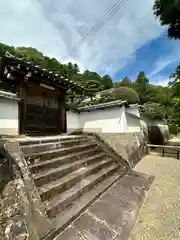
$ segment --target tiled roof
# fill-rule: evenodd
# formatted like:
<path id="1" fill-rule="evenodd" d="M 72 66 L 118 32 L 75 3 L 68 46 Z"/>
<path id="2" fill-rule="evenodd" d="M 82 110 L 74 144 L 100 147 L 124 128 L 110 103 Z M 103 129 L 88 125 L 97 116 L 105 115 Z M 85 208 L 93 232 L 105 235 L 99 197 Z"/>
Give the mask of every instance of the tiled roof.
<path id="1" fill-rule="evenodd" d="M 35 65 L 34 63 L 25 61 L 12 55 L 8 52 L 5 52 L 3 59 L 4 57 L 7 61 L 8 59 L 8 65 L 9 69 L 11 72 L 16 71 L 20 71 L 24 68 L 27 72 L 27 77 L 29 77 L 32 75 L 30 74 L 40 75 L 48 79 L 54 83 L 61 84 L 66 86 L 69 87 L 83 91 L 84 89 L 84 87 L 73 81 L 69 80 L 61 75 L 61 74 L 56 72 L 50 71 L 46 69 L 42 69 L 39 65 Z"/>
<path id="2" fill-rule="evenodd" d="M 128 105 L 127 101 L 117 100 L 118 101 L 113 101 L 105 103 L 104 103 L 93 105 L 81 107 L 78 107 L 77 110 L 81 112 L 84 111 L 89 111 L 99 109 L 101 109 L 113 107 L 121 106 L 123 105 L 128 106 Z"/>

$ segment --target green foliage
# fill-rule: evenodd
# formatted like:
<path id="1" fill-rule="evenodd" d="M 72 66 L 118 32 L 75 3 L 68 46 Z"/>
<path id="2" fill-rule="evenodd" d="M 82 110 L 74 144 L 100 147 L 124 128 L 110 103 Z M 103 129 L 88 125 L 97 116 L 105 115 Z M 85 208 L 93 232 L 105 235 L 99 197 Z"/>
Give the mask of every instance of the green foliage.
<path id="1" fill-rule="evenodd" d="M 169 26 L 168 27 L 168 34 L 169 38 L 173 38 L 178 39 L 180 38 L 180 0 L 156 0 L 153 8 L 155 16 L 159 18 L 161 25 Z"/>
<path id="2" fill-rule="evenodd" d="M 156 103 L 145 103 L 145 104 L 141 106 L 140 110 L 141 114 L 142 114 L 150 118 L 155 119 L 161 120 L 165 118 L 165 109 L 163 105 Z"/>
<path id="3" fill-rule="evenodd" d="M 118 87 L 120 88 L 115 88 L 113 92 L 112 93 L 112 94 L 116 100 L 120 99 L 123 100 L 127 100 L 129 104 L 131 104 L 138 103 L 139 101 L 139 97 L 136 91 L 131 88 L 125 87 Z"/>
<path id="4" fill-rule="evenodd" d="M 102 84 L 104 87 L 104 89 L 108 89 L 113 87 L 113 85 L 112 78 L 108 75 L 104 75 L 106 76 L 103 76 L 101 80 Z"/>
<path id="5" fill-rule="evenodd" d="M 100 96 L 100 100 L 101 104 L 103 102 L 108 102 L 116 100 L 115 96 L 111 95 L 113 94 L 109 92 L 105 92 L 101 94 Z"/>
<path id="6" fill-rule="evenodd" d="M 95 105 L 100 103 L 99 99 L 93 99 L 95 100 L 90 100 L 85 102 L 81 102 L 79 105 L 78 103 L 78 107 L 82 107 L 87 106 Z"/>
<path id="7" fill-rule="evenodd" d="M 114 85 L 115 88 L 120 87 L 132 87 L 132 83 L 130 79 L 127 77 L 123 78 L 120 82 L 115 82 Z"/>
<path id="8" fill-rule="evenodd" d="M 168 115 L 170 115 L 169 120 L 169 125 L 173 133 L 178 132 L 180 131 L 180 64 L 179 64 L 176 69 L 175 74 L 174 72 L 171 76 L 172 79 L 173 77 L 173 81 L 171 82 L 169 87 L 171 91 L 172 100 L 171 100 L 173 108 L 173 111 Z"/>
<path id="9" fill-rule="evenodd" d="M 89 81 L 85 81 L 84 84 L 85 89 L 88 94 L 88 96 L 92 96 L 97 92 L 102 91 L 104 87 L 101 83 L 100 81 L 96 80 L 87 80 Z"/>
<path id="10" fill-rule="evenodd" d="M 139 95 L 140 100 L 139 101 L 140 104 L 142 105 L 147 102 L 149 101 L 150 88 L 149 84 L 149 80 L 146 76 L 144 72 L 140 72 L 137 77 L 136 81 L 135 81 L 133 86 L 135 90 L 136 90 Z"/>
<path id="11" fill-rule="evenodd" d="M 137 77 L 136 82 L 135 80 L 135 84 L 137 84 L 145 86 L 148 84 L 149 84 L 149 80 L 146 76 L 144 72 L 140 72 Z"/>

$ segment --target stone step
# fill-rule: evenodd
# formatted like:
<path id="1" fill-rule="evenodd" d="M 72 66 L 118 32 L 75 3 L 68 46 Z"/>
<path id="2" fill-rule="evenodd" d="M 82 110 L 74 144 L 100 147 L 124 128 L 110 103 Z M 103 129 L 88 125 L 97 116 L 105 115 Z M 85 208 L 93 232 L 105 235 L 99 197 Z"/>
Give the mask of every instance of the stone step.
<path id="1" fill-rule="evenodd" d="M 102 149 L 99 147 L 95 146 L 94 148 L 86 150 L 83 149 L 83 151 L 72 153 L 65 155 L 61 157 L 54 158 L 49 160 L 37 162 L 29 166 L 30 169 L 32 173 L 36 173 L 42 171 L 46 169 L 53 168 L 55 168 L 63 164 L 66 164 L 74 162 L 83 158 L 84 157 L 89 157 L 93 155 L 94 154 L 102 152 Z"/>
<path id="2" fill-rule="evenodd" d="M 75 139 L 82 139 L 89 138 L 89 136 L 81 135 L 60 135 L 58 136 L 53 136 L 45 137 L 47 136 L 38 137 L 34 137 L 18 138 L 17 141 L 19 142 L 20 146 L 22 146 L 34 144 L 39 144 L 48 143 L 52 142 L 51 143 L 59 141 L 63 142 L 61 141 L 63 141 Z"/>
<path id="3" fill-rule="evenodd" d="M 43 161 L 48 160 L 52 158 L 58 157 L 66 154 L 78 152 L 82 150 L 87 150 L 97 146 L 97 142 L 96 141 L 92 141 L 87 144 L 83 144 L 71 147 L 57 149 L 34 153 L 24 154 L 24 155 L 27 160 L 29 164 L 38 161 Z"/>
<path id="4" fill-rule="evenodd" d="M 80 168 L 55 181 L 51 182 L 40 187 L 39 190 L 40 196 L 41 194 L 42 201 L 45 201 L 54 197 L 64 191 L 70 188 L 74 185 L 79 181 L 85 177 L 89 175 L 99 171 L 101 168 L 106 167 L 113 163 L 115 161 L 111 158 L 107 157 L 105 159 L 97 163 L 94 163 L 88 166 Z"/>
<path id="5" fill-rule="evenodd" d="M 72 205 L 63 212 L 62 212 L 52 219 L 52 226 L 54 226 L 54 230 L 50 232 L 50 233 L 43 237 L 43 240 L 50 240 L 54 239 L 59 240 L 61 239 L 60 233 L 67 227 L 77 218 L 98 198 L 112 186 L 125 172 L 122 173 L 122 172 L 117 170 L 113 175 L 108 177 L 99 184 L 94 188 L 91 189 L 75 201 L 74 201 Z"/>
<path id="6" fill-rule="evenodd" d="M 113 163 L 113 164 L 109 166 L 106 168 L 104 168 L 98 172 L 86 177 L 80 181 L 71 188 L 61 194 L 46 202 L 46 207 L 48 216 L 51 218 L 55 217 L 58 214 L 63 211 L 71 205 L 77 198 L 81 196 L 92 188 L 97 186 L 97 184 L 104 180 L 107 177 L 111 175 L 118 169 L 119 169 L 119 174 L 123 174 L 125 172 L 125 168 L 123 167 L 120 168 L 117 164 Z"/>
<path id="7" fill-rule="evenodd" d="M 52 142 L 37 144 L 26 145 L 21 147 L 22 150 L 24 154 L 32 154 L 42 152 L 44 152 L 48 150 L 52 150 L 62 148 L 70 147 L 76 144 L 77 145 L 83 144 L 81 143 L 87 144 L 93 140 L 86 138 L 82 138 L 80 139 L 73 139 L 61 141 Z"/>
<path id="8" fill-rule="evenodd" d="M 103 152 L 99 153 L 84 159 L 71 163 L 60 166 L 60 167 L 48 169 L 42 172 L 37 173 L 33 175 L 33 178 L 35 182 L 36 186 L 40 186 L 44 184 L 46 184 L 51 181 L 54 181 L 73 171 L 80 168 L 85 167 L 106 157 L 106 154 Z"/>

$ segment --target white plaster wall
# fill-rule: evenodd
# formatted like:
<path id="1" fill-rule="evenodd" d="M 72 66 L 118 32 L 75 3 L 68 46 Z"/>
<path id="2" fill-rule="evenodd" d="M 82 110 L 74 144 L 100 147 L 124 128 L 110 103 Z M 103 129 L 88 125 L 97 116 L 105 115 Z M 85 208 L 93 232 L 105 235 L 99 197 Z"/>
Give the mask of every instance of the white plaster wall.
<path id="1" fill-rule="evenodd" d="M 139 117 L 140 117 L 140 112 L 139 111 L 138 104 L 134 104 L 130 105 L 127 109 L 126 107 L 126 112 L 131 113 Z"/>
<path id="2" fill-rule="evenodd" d="M 0 98 L 0 135 L 18 135 L 19 133 L 19 128 L 18 105 L 18 101 L 16 100 L 12 100 Z"/>
<path id="3" fill-rule="evenodd" d="M 80 126 L 80 118 L 79 113 L 74 112 L 70 111 L 68 111 L 66 112 L 67 120 L 67 132 L 69 133 L 75 130 L 81 130 L 82 128 L 82 126 Z"/>
<path id="4" fill-rule="evenodd" d="M 126 115 L 127 120 L 128 132 L 140 132 L 141 130 L 141 123 L 139 118 L 137 118 Z"/>
<path id="5" fill-rule="evenodd" d="M 123 105 L 122 107 L 118 106 L 117 107 L 100 109 L 92 110 L 88 112 L 81 112 L 80 114 L 74 113 L 76 114 L 67 113 L 67 126 L 68 132 L 72 127 L 70 126 L 72 126 L 77 129 L 81 129 L 85 131 L 93 132 L 112 133 L 119 133 L 126 132 L 127 130 L 127 125 L 125 112 L 125 108 Z"/>

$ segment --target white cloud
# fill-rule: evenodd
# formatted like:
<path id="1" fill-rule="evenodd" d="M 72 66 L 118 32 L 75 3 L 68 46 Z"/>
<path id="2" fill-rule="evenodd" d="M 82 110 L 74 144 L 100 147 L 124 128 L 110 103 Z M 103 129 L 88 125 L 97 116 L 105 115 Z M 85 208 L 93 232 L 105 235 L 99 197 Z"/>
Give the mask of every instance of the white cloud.
<path id="1" fill-rule="evenodd" d="M 180 59 L 180 51 L 178 51 L 178 50 L 180 46 L 179 45 L 178 47 L 176 42 L 176 46 L 174 49 L 174 45 L 172 49 L 171 46 L 169 51 L 165 56 L 161 51 L 161 54 L 159 58 L 154 62 L 153 66 L 152 71 L 148 74 L 150 78 L 154 77 L 155 76 L 165 69 L 167 67 L 174 63 L 177 63 Z"/>
<path id="2" fill-rule="evenodd" d="M 21 45 L 28 46 L 32 46 L 38 49 L 47 55 L 55 57 L 61 61 L 72 60 L 79 63 L 82 69 L 88 68 L 103 73 L 107 72 L 112 73 L 120 69 L 127 64 L 133 58 L 135 61 L 135 56 L 136 50 L 149 41 L 159 36 L 163 31 L 154 18 L 152 8 L 154 0 L 129 0 L 125 6 L 109 21 L 101 28 L 101 30 L 88 40 L 76 54 L 72 55 L 68 53 L 81 38 L 94 24 L 117 0 L 76 0 L 78 1 L 71 0 L 17 0 L 8 0 L 4 1 L 0 0 L 0 41 L 9 44 L 17 46 Z"/>
<path id="3" fill-rule="evenodd" d="M 160 85 L 166 87 L 164 86 L 168 86 L 168 83 L 172 80 L 167 76 L 159 75 L 157 76 L 156 76 L 152 78 L 151 77 L 151 82 L 156 85 Z"/>

